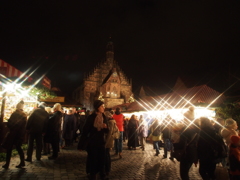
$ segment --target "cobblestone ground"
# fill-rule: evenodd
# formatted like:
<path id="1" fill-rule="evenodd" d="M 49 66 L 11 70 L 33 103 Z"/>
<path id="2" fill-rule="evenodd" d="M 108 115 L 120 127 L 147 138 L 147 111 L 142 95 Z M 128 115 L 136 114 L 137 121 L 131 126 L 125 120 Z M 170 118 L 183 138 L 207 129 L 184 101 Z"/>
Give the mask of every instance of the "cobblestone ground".
<path id="1" fill-rule="evenodd" d="M 41 162 L 34 159 L 32 163 L 26 162 L 25 168 L 20 169 L 14 168 L 19 162 L 19 156 L 12 158 L 10 167 L 6 170 L 1 167 L 0 172 L 0 180 L 68 180 L 66 179 L 73 180 L 75 179 L 84 180 L 88 179 L 85 172 L 85 168 L 86 154 L 85 150 L 81 152 L 77 150 L 75 146 L 71 148 L 67 149 L 62 149 L 57 160 L 48 160 L 47 156 L 43 156 Z M 115 156 L 113 151 L 111 152 L 112 162 L 112 170 L 109 179 L 114 180 L 176 180 L 180 179 L 179 170 L 179 162 L 166 159 L 162 159 L 163 150 L 161 150 L 159 156 L 154 156 L 155 152 L 151 144 L 147 144 L 146 150 L 142 151 L 141 149 L 137 148 L 137 150 L 128 150 L 126 145 L 124 142 L 123 158 L 121 159 Z M 228 180 L 227 170 L 218 165 L 216 172 L 217 180 Z M 198 167 L 192 166 L 189 174 L 191 180 L 201 180 L 200 176 L 198 172 Z M 1 162 L 0 165 L 2 166 L 5 162 Z"/>

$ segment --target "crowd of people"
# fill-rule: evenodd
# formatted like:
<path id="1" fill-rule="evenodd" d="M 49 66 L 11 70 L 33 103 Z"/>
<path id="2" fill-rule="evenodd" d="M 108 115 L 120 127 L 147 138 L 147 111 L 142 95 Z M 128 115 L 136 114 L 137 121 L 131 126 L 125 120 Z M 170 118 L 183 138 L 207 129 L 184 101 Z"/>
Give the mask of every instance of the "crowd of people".
<path id="1" fill-rule="evenodd" d="M 20 164 L 15 167 L 20 168 L 25 167 L 25 161 L 32 162 L 34 148 L 35 150 L 35 156 L 37 161 L 40 161 L 43 155 L 49 155 L 48 159 L 53 160 L 57 159 L 61 148 L 67 148 L 73 145 L 74 142 L 76 142 L 80 132 L 83 128 L 84 122 L 85 124 L 86 115 L 80 114 L 77 112 L 75 107 L 70 108 L 65 112 L 64 112 L 60 103 L 56 103 L 52 108 L 47 106 L 47 104 L 43 102 L 39 104 L 37 108 L 35 108 L 28 116 L 24 111 L 24 102 L 22 101 L 17 104 L 16 109 L 11 115 L 7 123 L 7 126 L 9 130 L 1 145 L 6 151 L 6 163 L 2 167 L 8 170 L 10 162 L 12 150 L 15 146 L 17 150 L 20 157 Z M 23 151 L 21 147 L 23 142 L 27 139 L 28 147 L 27 145 L 26 159 Z"/>
<path id="2" fill-rule="evenodd" d="M 224 168 L 228 168 L 231 179 L 240 179 L 240 136 L 236 121 L 230 118 L 225 120 L 220 118 L 211 120 L 206 117 L 195 118 L 194 107 L 189 107 L 189 109 L 184 115 L 184 119 L 178 123 L 168 115 L 163 119 L 155 118 L 150 125 L 142 115 L 138 116 L 133 114 L 129 119 L 123 116 L 120 107 L 113 110 L 105 110 L 104 102 L 97 100 L 93 104 L 94 110 L 91 114 L 82 116 L 73 108 L 69 109 L 68 112 L 63 112 L 60 104 L 56 103 L 53 108 L 48 108 L 45 103 L 41 103 L 28 117 L 23 111 L 24 102 L 20 102 L 16 107 L 16 111 L 12 114 L 8 122 L 9 133 L 2 145 L 7 150 L 6 163 L 2 168 L 8 168 L 14 144 L 20 156 L 20 163 L 17 168 L 25 167 L 25 161 L 32 162 L 32 158 L 35 140 L 36 159 L 41 161 L 41 155 L 53 154 L 47 158 L 50 160 L 58 158 L 58 154 L 61 148 L 67 148 L 73 145 L 74 142 L 78 142 L 78 150 L 87 152 L 86 169 L 86 173 L 91 180 L 95 180 L 98 176 L 102 179 L 108 179 L 111 171 L 111 158 L 110 153 L 113 148 L 115 155 L 120 159 L 124 158 L 123 149 L 123 142 L 127 142 L 128 150 L 137 150 L 138 146 L 142 151 L 146 151 L 146 139 L 152 142 L 154 151 L 156 151 L 155 156 L 159 156 L 161 147 L 163 144 L 163 159 L 169 158 L 171 160 L 180 162 L 180 178 L 184 180 L 189 180 L 189 171 L 192 165 L 199 166 L 199 173 L 204 180 L 211 179 L 215 179 L 216 164 L 221 163 Z M 24 154 L 21 147 L 25 129 L 28 135 L 28 141 L 27 158 L 24 160 Z"/>

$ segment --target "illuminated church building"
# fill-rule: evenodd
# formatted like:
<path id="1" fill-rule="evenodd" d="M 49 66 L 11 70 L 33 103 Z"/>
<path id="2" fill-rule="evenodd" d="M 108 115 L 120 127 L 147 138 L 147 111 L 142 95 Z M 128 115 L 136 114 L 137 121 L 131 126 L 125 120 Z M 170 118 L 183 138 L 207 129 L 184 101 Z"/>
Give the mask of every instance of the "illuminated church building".
<path id="1" fill-rule="evenodd" d="M 132 88 L 132 82 L 126 76 L 117 63 L 114 58 L 114 49 L 113 42 L 109 41 L 107 45 L 106 60 L 95 67 L 93 71 L 88 76 L 84 78 L 82 85 L 77 89 L 76 89 L 74 93 L 74 97 L 88 110 L 93 110 L 93 104 L 94 100 L 98 99 L 104 101 L 105 107 L 107 108 L 111 108 L 114 106 L 134 101 L 133 97 Z"/>

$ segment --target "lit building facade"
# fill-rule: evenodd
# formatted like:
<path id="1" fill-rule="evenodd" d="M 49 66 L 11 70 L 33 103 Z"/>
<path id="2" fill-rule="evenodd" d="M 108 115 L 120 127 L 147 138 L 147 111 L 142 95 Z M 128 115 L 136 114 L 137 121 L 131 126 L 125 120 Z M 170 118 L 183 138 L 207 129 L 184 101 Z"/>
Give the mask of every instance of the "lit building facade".
<path id="1" fill-rule="evenodd" d="M 96 66 L 93 71 L 86 76 L 84 78 L 82 85 L 75 90 L 73 94 L 74 99 L 78 102 L 82 104 L 87 110 L 93 110 L 93 104 L 94 100 L 99 99 L 104 101 L 105 107 L 108 108 L 131 101 L 133 101 L 132 84 L 131 80 L 128 79 L 117 63 L 114 58 L 114 49 L 113 42 L 109 41 L 107 45 L 106 57 L 105 61 Z"/>

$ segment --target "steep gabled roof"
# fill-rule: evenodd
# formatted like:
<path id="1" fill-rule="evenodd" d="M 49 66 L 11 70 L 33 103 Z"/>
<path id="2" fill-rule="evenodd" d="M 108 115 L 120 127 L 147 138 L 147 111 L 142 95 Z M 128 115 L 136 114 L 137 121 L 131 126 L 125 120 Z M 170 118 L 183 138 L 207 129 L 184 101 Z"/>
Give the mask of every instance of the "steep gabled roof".
<path id="1" fill-rule="evenodd" d="M 145 96 L 158 96 L 162 94 L 163 94 L 164 91 L 160 88 L 146 86 L 142 86 L 140 87 L 136 90 L 134 92 L 134 96 L 136 99 L 143 98 Z"/>

